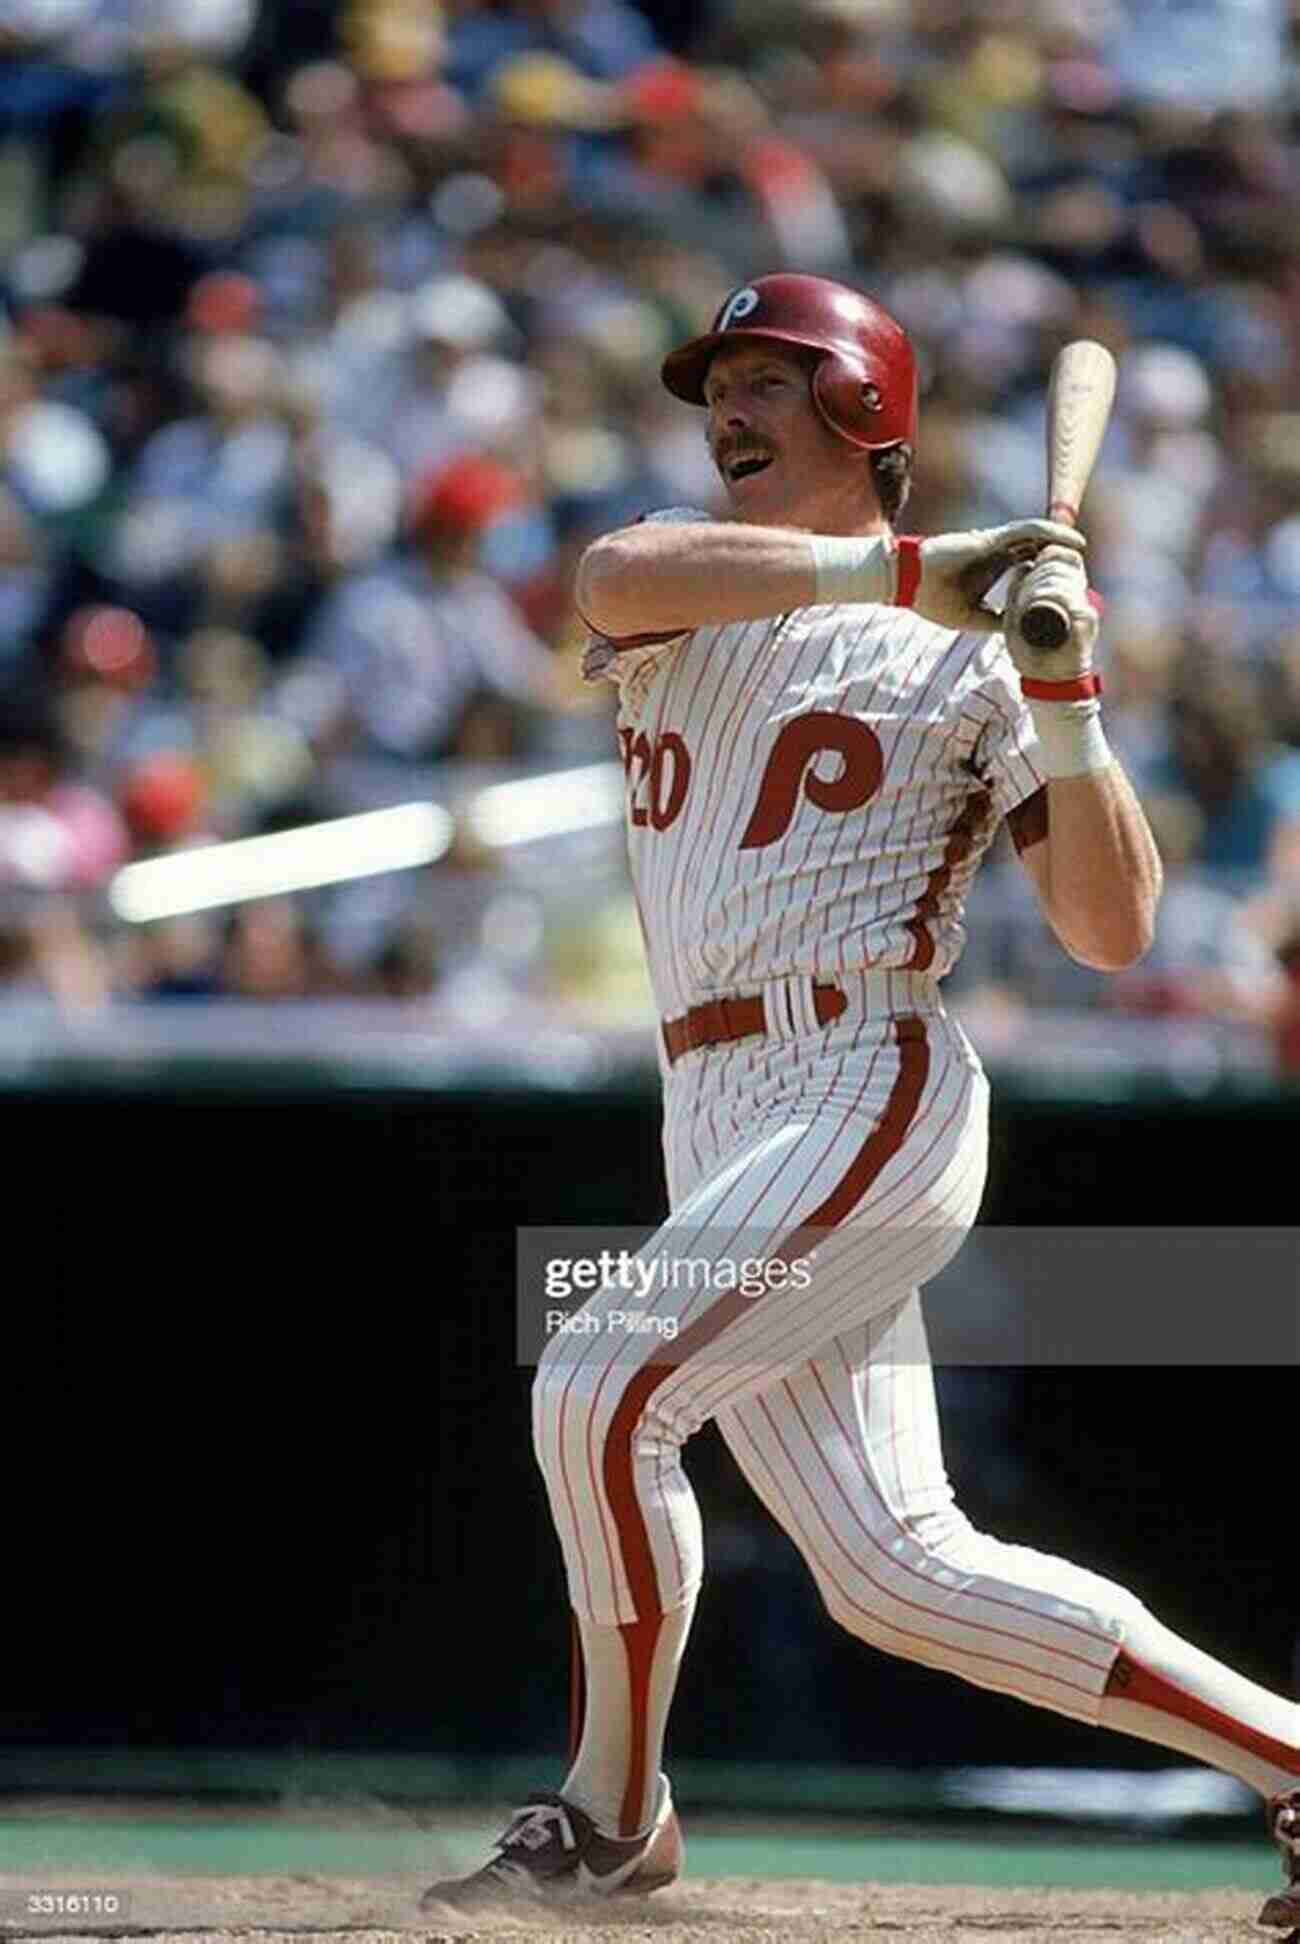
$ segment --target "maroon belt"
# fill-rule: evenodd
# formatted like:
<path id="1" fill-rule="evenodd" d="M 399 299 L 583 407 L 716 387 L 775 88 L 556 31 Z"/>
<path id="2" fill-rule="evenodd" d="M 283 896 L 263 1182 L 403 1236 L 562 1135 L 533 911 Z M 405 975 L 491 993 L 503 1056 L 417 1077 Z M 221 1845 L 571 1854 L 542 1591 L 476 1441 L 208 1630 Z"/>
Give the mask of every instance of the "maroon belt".
<path id="1" fill-rule="evenodd" d="M 662 1022 L 662 1031 L 669 1062 L 674 1063 L 687 1052 L 766 1032 L 766 1017 L 762 995 L 752 995 L 711 1000 L 695 1007 L 682 1016 Z M 812 989 L 815 1016 L 819 1025 L 824 1026 L 839 1017 L 847 1008 L 848 998 L 840 988 L 832 984 L 815 984 Z"/>

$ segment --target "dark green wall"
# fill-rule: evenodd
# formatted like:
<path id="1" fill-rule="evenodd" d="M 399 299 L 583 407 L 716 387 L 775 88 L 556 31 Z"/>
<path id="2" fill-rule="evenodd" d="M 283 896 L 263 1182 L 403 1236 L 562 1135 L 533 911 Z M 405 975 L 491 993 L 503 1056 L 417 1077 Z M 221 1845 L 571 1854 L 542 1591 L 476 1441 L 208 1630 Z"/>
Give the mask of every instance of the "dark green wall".
<path id="1" fill-rule="evenodd" d="M 656 1105 L 647 1091 L 568 1099 L 509 1093 L 432 1097 L 251 1089 L 178 1093 L 120 1086 L 5 1097 L 8 1185 L 4 1655 L 0 1742 L 509 1750 L 558 1746 L 565 1707 L 567 1632 L 559 1567 L 527 1441 L 527 1373 L 514 1368 L 513 1232 L 519 1223 L 649 1223 L 662 1209 Z M 1297 1371 L 1077 1371 L 944 1379 L 950 1465 L 975 1521 L 1131 1581 L 1170 1622 L 1273 1686 L 1289 1682 L 1298 1603 L 1293 1521 Z M 974 1694 L 954 1708 L 951 1682 L 870 1655 L 824 1620 L 793 1551 L 749 1503 L 708 1431 L 688 1453 L 715 1553 L 673 1731 L 678 1753 L 876 1760 L 1101 1761 L 1117 1752 L 1089 1732 Z M 1293 1102 L 1079 1105 L 1034 1101 L 1001 1090 L 986 1221 L 1013 1223 L 1271 1224 L 1291 1220 L 1298 1110 Z"/>

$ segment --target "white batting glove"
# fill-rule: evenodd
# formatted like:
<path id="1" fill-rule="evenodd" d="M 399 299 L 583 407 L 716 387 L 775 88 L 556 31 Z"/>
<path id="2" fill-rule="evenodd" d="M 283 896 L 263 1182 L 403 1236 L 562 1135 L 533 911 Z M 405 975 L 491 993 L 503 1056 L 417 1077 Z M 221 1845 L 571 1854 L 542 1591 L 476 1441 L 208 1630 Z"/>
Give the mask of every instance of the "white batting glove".
<path id="1" fill-rule="evenodd" d="M 1011 657 L 1023 679 L 1035 686 L 1080 683 L 1093 674 L 1093 657 L 1099 630 L 1099 615 L 1089 595 L 1085 565 L 1078 554 L 1064 547 L 1052 546 L 1045 549 L 1032 566 L 1018 571 L 1009 590 L 1003 617 L 1003 630 Z M 1065 642 L 1055 649 L 1038 650 L 1025 643 L 1020 631 L 1021 620 L 1028 607 L 1045 598 L 1067 611 L 1071 630 Z"/>
<path id="2" fill-rule="evenodd" d="M 1090 597 L 1084 565 L 1078 554 L 1065 547 L 1046 548 L 1033 565 L 1018 572 L 1011 586 L 1003 618 L 1003 630 L 1009 654 L 1021 678 L 1021 691 L 1031 713 L 1040 747 L 1039 759 L 1049 779 L 1081 775 L 1108 768 L 1113 758 L 1102 730 L 1100 704 L 1101 681 L 1093 666 L 1100 622 L 1098 610 Z M 1070 632 L 1060 648 L 1037 650 L 1025 642 L 1019 628 L 1025 612 L 1036 600 L 1048 599 L 1066 611 Z"/>
<path id="3" fill-rule="evenodd" d="M 967 631 L 994 632 L 1001 628 L 1001 616 L 985 605 L 985 596 L 1010 569 L 1033 562 L 1049 546 L 1078 557 L 1087 543 L 1077 530 L 1057 522 L 1039 519 L 1009 523 L 1001 527 L 928 537 L 919 542 L 919 573 L 911 602 L 905 601 L 908 541 L 899 541 L 899 585 L 896 599 L 941 626 Z"/>

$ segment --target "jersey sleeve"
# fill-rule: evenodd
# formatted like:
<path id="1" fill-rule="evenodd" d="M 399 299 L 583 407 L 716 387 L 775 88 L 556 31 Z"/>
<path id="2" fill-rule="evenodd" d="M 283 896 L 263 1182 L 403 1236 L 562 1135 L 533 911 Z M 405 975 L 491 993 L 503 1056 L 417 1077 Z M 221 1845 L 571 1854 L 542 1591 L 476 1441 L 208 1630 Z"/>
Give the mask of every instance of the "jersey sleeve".
<path id="1" fill-rule="evenodd" d="M 1019 677 L 1001 635 L 987 637 L 976 684 L 966 702 L 966 712 L 977 725 L 969 766 L 991 794 L 997 815 L 1007 820 L 1018 851 L 1046 835 L 1046 780 L 1032 717 L 1020 691 Z"/>

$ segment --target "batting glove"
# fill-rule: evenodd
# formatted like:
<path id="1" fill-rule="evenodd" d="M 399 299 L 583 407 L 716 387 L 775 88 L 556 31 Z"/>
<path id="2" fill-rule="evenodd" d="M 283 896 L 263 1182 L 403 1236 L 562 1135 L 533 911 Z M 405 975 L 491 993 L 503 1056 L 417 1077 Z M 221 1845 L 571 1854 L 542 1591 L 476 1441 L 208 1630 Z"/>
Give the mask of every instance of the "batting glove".
<path id="1" fill-rule="evenodd" d="M 1033 719 L 1042 767 L 1049 778 L 1065 778 L 1108 768 L 1112 758 L 1101 724 L 1100 703 L 1101 681 L 1093 666 L 1099 627 L 1099 610 L 1088 588 L 1084 565 L 1078 554 L 1066 547 L 1047 547 L 1031 567 L 1020 570 L 1012 581 L 1003 618 L 1003 630 L 1009 654 L 1021 678 L 1021 690 Z M 1041 651 L 1026 644 L 1019 629 L 1027 608 L 1044 598 L 1059 606 L 1069 618 L 1069 634 L 1059 648 Z"/>
<path id="2" fill-rule="evenodd" d="M 1002 624 L 1009 652 L 1022 678 L 1022 689 L 1029 700 L 1039 691 L 1071 687 L 1096 692 L 1093 660 L 1099 629 L 1099 615 L 1089 591 L 1085 567 L 1080 555 L 1064 547 L 1052 546 L 1045 549 L 1032 566 L 1018 571 L 1009 589 Z M 1063 609 L 1069 617 L 1069 635 L 1058 648 L 1043 651 L 1027 645 L 1020 631 L 1022 618 L 1031 604 L 1046 599 Z M 1044 700 L 1084 699 L 1080 694 L 1041 695 Z"/>
<path id="3" fill-rule="evenodd" d="M 986 604 L 985 597 L 1010 569 L 1033 562 L 1049 546 L 1078 557 L 1087 542 L 1073 527 L 1042 519 L 1015 522 L 999 527 L 918 539 L 899 537 L 895 604 L 910 606 L 934 624 L 952 629 L 990 633 L 1001 629 L 1002 618 Z"/>

